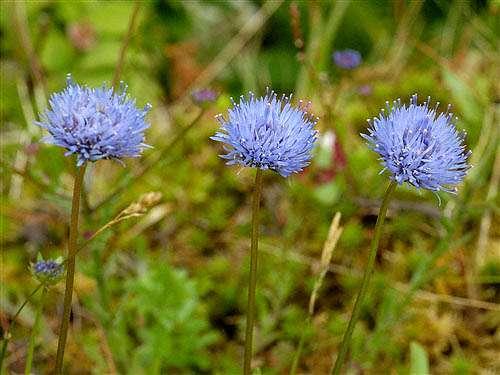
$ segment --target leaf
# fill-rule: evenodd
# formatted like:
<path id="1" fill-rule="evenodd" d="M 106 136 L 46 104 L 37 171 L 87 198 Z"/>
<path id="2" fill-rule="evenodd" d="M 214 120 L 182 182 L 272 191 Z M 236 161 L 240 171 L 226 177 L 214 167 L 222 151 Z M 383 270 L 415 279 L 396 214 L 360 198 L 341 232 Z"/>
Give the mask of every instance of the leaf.
<path id="1" fill-rule="evenodd" d="M 314 194 L 317 200 L 322 204 L 327 206 L 335 204 L 339 200 L 341 195 L 341 191 L 338 183 L 334 181 L 333 182 L 326 184 L 320 186 L 315 189 Z"/>
<path id="2" fill-rule="evenodd" d="M 478 135 L 476 130 L 480 128 L 483 115 L 484 115 L 482 105 L 473 93 L 473 89 L 468 86 L 461 77 L 450 70 L 446 69 L 443 72 L 443 76 L 445 84 L 449 88 L 454 100 L 460 111 L 460 114 L 467 123 L 470 136 L 476 139 Z"/>
<path id="3" fill-rule="evenodd" d="M 410 343 L 410 375 L 423 375 L 430 374 L 429 369 L 429 362 L 427 353 L 425 348 L 418 343 L 414 341 Z"/>

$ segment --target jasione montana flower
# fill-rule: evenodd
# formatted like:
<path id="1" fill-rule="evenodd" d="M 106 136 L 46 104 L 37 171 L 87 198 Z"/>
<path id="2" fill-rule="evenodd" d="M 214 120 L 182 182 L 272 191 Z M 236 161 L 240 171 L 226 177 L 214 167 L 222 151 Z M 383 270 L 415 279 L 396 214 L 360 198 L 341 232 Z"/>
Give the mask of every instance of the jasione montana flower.
<path id="1" fill-rule="evenodd" d="M 31 265 L 31 271 L 38 281 L 42 283 L 49 284 L 55 284 L 63 278 L 64 274 L 64 267 L 62 258 L 58 258 L 54 260 L 51 259 L 45 260 L 39 256 L 37 262 Z"/>
<path id="2" fill-rule="evenodd" d="M 361 54 L 357 51 L 352 49 L 344 49 L 346 50 L 335 51 L 332 56 L 333 61 L 338 67 L 349 70 L 357 67 L 361 64 L 362 60 Z"/>
<path id="3" fill-rule="evenodd" d="M 239 103 L 233 102 L 233 108 L 229 109 L 227 120 L 221 115 L 216 116 L 222 128 L 211 139 L 224 143 L 224 148 L 228 153 L 220 156 L 228 160 L 227 164 L 238 164 L 244 166 L 274 170 L 284 177 L 300 171 L 309 164 L 311 157 L 311 152 L 317 137 L 316 124 L 318 119 L 311 116 L 307 111 L 310 103 L 304 105 L 301 100 L 296 108 L 290 104 L 291 97 L 282 96 L 280 100 L 272 90 L 262 97 L 257 98 L 250 92 L 248 99 L 242 96 Z"/>
<path id="4" fill-rule="evenodd" d="M 455 186 L 463 180 L 469 167 L 467 160 L 470 154 L 464 143 L 465 133 L 459 133 L 453 123 L 452 113 L 437 113 L 437 106 L 429 109 L 430 97 L 425 103 L 418 105 L 416 94 L 411 99 L 409 105 L 402 104 L 399 99 L 393 103 L 391 108 L 387 102 L 388 113 L 382 111 L 379 116 L 370 121 L 369 135 L 361 134 L 368 141 L 371 148 L 379 154 L 384 170 L 389 170 L 394 180 L 400 184 L 407 182 L 416 187 L 436 191 L 455 192 Z"/>
<path id="5" fill-rule="evenodd" d="M 191 95 L 194 102 L 199 105 L 211 102 L 215 102 L 217 99 L 218 95 L 216 91 L 210 89 L 204 88 L 206 89 L 201 89 L 194 91 Z"/>
<path id="6" fill-rule="evenodd" d="M 42 114 L 41 119 L 37 124 L 47 130 L 51 134 L 44 138 L 45 142 L 62 147 L 67 150 L 66 155 L 76 154 L 78 167 L 88 161 L 95 161 L 101 159 L 119 159 L 127 157 L 138 157 L 146 146 L 144 142 L 144 131 L 150 126 L 144 119 L 150 108 L 149 104 L 142 109 L 137 108 L 134 100 L 127 97 L 126 88 L 123 84 L 120 93 L 104 85 L 99 88 L 92 88 L 85 86 L 81 86 L 73 81 L 70 75 L 68 75 L 66 89 L 52 95 L 49 101 L 51 107 Z"/>

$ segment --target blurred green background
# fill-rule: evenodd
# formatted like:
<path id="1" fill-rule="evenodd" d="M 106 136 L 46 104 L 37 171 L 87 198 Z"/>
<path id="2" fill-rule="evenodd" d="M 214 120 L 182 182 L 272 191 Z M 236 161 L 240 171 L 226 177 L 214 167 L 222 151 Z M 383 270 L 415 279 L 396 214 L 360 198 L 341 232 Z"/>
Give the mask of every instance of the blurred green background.
<path id="1" fill-rule="evenodd" d="M 358 134 L 366 129 L 366 119 L 377 115 L 387 100 L 407 100 L 413 92 L 452 107 L 458 128 L 467 130 L 473 166 L 456 196 L 424 192 L 405 186 L 399 187 L 389 211 L 373 281 L 356 330 L 346 374 L 500 374 L 500 224 L 497 192 L 500 178 L 499 135 L 499 1 L 490 1 L 198 1 L 65 1 L 1 2 L 1 235 L 1 330 L 13 327 L 6 360 L 6 374 L 23 372 L 28 339 L 34 320 L 34 303 L 29 303 L 13 324 L 12 316 L 36 285 L 27 268 L 40 251 L 45 257 L 65 255 L 74 161 L 59 148 L 39 143 L 43 132 L 33 124 L 51 92 L 63 89 L 67 72 L 79 83 L 96 85 L 122 78 L 139 105 L 153 104 L 147 139 L 152 146 L 140 160 L 126 160 L 126 168 L 111 160 L 93 164 L 88 172 L 80 232 L 85 239 L 146 192 L 159 191 L 163 199 L 143 216 L 123 221 L 101 235 L 78 255 L 71 333 L 66 351 L 67 373 L 190 374 L 233 374 L 241 371 L 249 248 L 252 170 L 227 167 L 219 157 L 222 148 L 208 138 L 218 129 L 213 115 L 227 111 L 231 97 L 253 91 L 261 95 L 267 87 L 311 101 L 321 135 L 311 166 L 303 173 L 285 180 L 275 173 L 265 173 L 264 181 L 254 366 L 262 374 L 288 373 L 302 333 L 305 339 L 297 373 L 329 374 L 361 280 L 380 199 L 389 180 Z M 54 362 L 63 289 L 63 282 L 49 291 L 35 353 L 34 372 L 50 373 Z M 331 220 L 340 211 L 343 231 L 318 297 L 311 324 L 307 324 L 309 300 Z M 364 57 L 360 67 L 345 71 L 331 63 L 333 50 L 355 48 Z M 195 88 L 211 88 L 219 93 L 218 101 L 200 106 L 190 98 Z"/>

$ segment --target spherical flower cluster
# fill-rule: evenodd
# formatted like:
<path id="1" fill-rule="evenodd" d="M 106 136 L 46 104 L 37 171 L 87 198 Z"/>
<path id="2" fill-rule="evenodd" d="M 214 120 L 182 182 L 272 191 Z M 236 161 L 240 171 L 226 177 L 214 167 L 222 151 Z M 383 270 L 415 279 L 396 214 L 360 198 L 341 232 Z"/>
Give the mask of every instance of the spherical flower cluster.
<path id="1" fill-rule="evenodd" d="M 207 103 L 216 101 L 217 97 L 218 97 L 217 93 L 213 90 L 209 89 L 201 89 L 194 91 L 191 96 L 194 102 L 199 105 Z"/>
<path id="2" fill-rule="evenodd" d="M 77 85 L 68 74 L 67 88 L 61 92 L 53 94 L 50 99 L 50 109 L 46 110 L 37 124 L 48 131 L 50 135 L 44 138 L 45 142 L 63 147 L 67 150 L 65 155 L 76 154 L 78 167 L 88 161 L 96 161 L 100 159 L 120 159 L 126 157 L 138 157 L 144 148 L 148 146 L 144 142 L 144 131 L 150 126 L 144 119 L 150 108 L 147 104 L 142 110 L 137 108 L 134 101 L 127 96 L 126 89 L 123 85 L 120 93 L 116 93 L 112 88 L 108 88 L 104 85 L 100 88 L 93 88 Z"/>
<path id="3" fill-rule="evenodd" d="M 61 280 L 64 274 L 64 267 L 62 263 L 62 258 L 59 258 L 55 260 L 46 260 L 40 259 L 34 264 L 32 264 L 31 270 L 33 275 L 42 283 L 47 284 L 54 284 Z"/>
<path id="4" fill-rule="evenodd" d="M 357 51 L 352 49 L 344 49 L 346 50 L 335 51 L 332 56 L 334 63 L 339 67 L 345 69 L 353 69 L 357 67 L 361 64 L 362 60 L 361 54 Z"/>
<path id="5" fill-rule="evenodd" d="M 378 118 L 369 121 L 371 126 L 368 130 L 369 134 L 360 134 L 368 141 L 371 148 L 379 154 L 384 170 L 389 170 L 394 180 L 400 184 L 407 182 L 416 187 L 436 191 L 456 192 L 455 185 L 463 180 L 469 167 L 467 160 L 471 151 L 467 151 L 464 143 L 465 133 L 459 133 L 452 122 L 452 115 L 449 110 L 445 113 L 437 113 L 437 104 L 435 108 L 429 108 L 430 98 L 424 104 L 418 105 L 417 100 L 417 95 L 413 95 L 409 105 L 401 104 L 400 100 L 395 101 L 391 109 L 387 102 L 388 113 L 381 112 Z"/>
<path id="6" fill-rule="evenodd" d="M 317 137 L 315 126 L 318 119 L 311 116 L 307 111 L 310 104 L 304 105 L 301 100 L 296 108 L 290 104 L 291 98 L 283 96 L 280 100 L 274 92 L 269 92 L 264 96 L 258 99 L 251 92 L 248 99 L 242 96 L 238 104 L 233 101 L 233 108 L 229 109 L 227 121 L 221 114 L 216 117 L 222 127 L 211 139 L 224 143 L 224 148 L 228 153 L 220 156 L 228 160 L 227 165 L 238 164 L 244 166 L 274 170 L 284 177 L 300 171 L 309 164 L 311 157 L 311 152 Z"/>

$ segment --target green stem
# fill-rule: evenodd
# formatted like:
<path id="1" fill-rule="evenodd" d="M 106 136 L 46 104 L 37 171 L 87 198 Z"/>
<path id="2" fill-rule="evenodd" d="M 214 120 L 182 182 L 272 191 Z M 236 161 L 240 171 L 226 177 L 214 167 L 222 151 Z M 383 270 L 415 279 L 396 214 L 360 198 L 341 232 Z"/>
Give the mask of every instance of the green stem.
<path id="1" fill-rule="evenodd" d="M 31 374 L 32 363 L 33 361 L 34 350 L 36 342 L 36 338 L 38 334 L 43 308 L 47 292 L 47 288 L 45 286 L 42 290 L 36 311 L 35 321 L 32 329 L 30 339 L 27 356 L 25 371 L 25 375 Z"/>
<path id="2" fill-rule="evenodd" d="M 397 185 L 393 180 L 388 187 L 385 193 L 376 223 L 374 236 L 372 240 L 368 263 L 364 274 L 361 288 L 355 302 L 352 314 L 339 351 L 332 374 L 339 375 L 349 348 L 353 331 L 359 317 L 363 301 L 365 297 L 374 267 L 383 225 L 385 219 L 388 206 L 393 193 Z"/>
<path id="3" fill-rule="evenodd" d="M 0 353 L 0 374 L 3 374 L 3 363 L 6 353 L 8 342 L 10 339 L 10 333 L 12 326 L 21 312 L 27 304 L 43 285 L 40 283 L 30 294 L 22 304 L 11 319 L 12 323 L 7 329 L 4 334 L 2 346 Z"/>
<path id="4" fill-rule="evenodd" d="M 75 270 L 75 257 L 77 250 L 78 224 L 80 200 L 84 174 L 86 165 L 81 166 L 77 167 L 75 177 L 72 201 L 72 205 L 70 226 L 68 252 L 68 256 L 66 278 L 63 315 L 60 326 L 55 372 L 57 375 L 62 374 L 64 352 L 66 343 L 70 318 Z"/>
<path id="5" fill-rule="evenodd" d="M 311 317 L 307 317 L 309 318 L 306 321 L 305 326 L 302 330 L 298 346 L 293 359 L 292 365 L 290 371 L 290 375 L 294 375 L 296 374 L 300 359 L 303 349 L 304 346 L 306 333 L 311 323 Z"/>
<path id="6" fill-rule="evenodd" d="M 259 227 L 259 218 L 260 200 L 262 188 L 262 170 L 257 169 L 255 179 L 252 207 L 252 225 L 251 248 L 250 277 L 249 281 L 248 298 L 246 322 L 245 344 L 244 357 L 244 375 L 249 375 L 251 372 L 252 346 L 253 336 L 253 329 L 255 317 L 255 296 L 257 276 L 258 245 Z"/>

